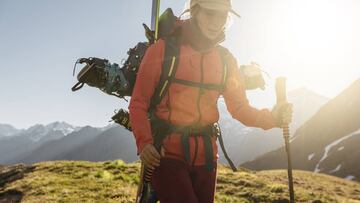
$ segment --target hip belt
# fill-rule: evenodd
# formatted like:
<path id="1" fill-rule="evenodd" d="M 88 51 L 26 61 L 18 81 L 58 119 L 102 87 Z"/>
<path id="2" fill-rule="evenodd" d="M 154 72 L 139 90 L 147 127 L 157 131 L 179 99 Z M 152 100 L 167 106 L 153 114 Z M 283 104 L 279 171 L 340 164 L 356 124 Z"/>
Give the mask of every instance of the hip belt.
<path id="1" fill-rule="evenodd" d="M 193 126 L 179 126 L 173 125 L 164 120 L 157 118 L 153 118 L 151 121 L 152 132 L 154 141 L 154 146 L 160 151 L 162 143 L 166 136 L 168 136 L 172 133 L 181 133 L 181 141 L 186 161 L 190 163 L 190 149 L 189 138 L 193 136 L 199 136 L 203 138 L 205 151 L 205 168 L 211 172 L 214 168 L 214 161 L 213 148 L 211 138 L 213 136 L 217 137 L 221 135 L 219 125 L 216 123 L 201 127 Z M 223 151 L 226 150 L 222 148 Z"/>

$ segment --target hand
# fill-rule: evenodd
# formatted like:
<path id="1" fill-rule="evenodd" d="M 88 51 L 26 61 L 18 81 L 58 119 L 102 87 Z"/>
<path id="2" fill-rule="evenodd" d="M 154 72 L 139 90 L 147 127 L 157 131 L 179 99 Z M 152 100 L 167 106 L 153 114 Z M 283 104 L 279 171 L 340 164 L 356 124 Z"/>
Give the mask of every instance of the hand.
<path id="1" fill-rule="evenodd" d="M 160 155 L 157 151 L 153 144 L 147 144 L 145 146 L 140 154 L 140 158 L 145 165 L 145 166 L 151 168 L 149 169 L 154 169 L 160 165 L 160 160 L 161 156 Z"/>
<path id="2" fill-rule="evenodd" d="M 283 102 L 276 104 L 273 108 L 271 112 L 272 115 L 275 120 L 276 124 L 276 126 L 281 128 L 282 126 L 286 124 L 290 124 L 292 122 L 293 106 L 291 103 Z"/>

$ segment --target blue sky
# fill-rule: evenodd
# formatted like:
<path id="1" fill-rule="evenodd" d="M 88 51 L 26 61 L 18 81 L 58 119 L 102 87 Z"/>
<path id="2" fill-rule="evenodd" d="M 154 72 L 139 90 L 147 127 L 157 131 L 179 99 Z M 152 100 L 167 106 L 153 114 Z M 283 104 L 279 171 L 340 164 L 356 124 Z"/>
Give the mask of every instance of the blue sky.
<path id="1" fill-rule="evenodd" d="M 119 63 L 126 55 L 126 51 L 138 42 L 145 40 L 141 23 L 150 24 L 151 0 L 103 0 L 52 1 L 46 0 L 0 0 L 0 123 L 8 123 L 22 129 L 37 123 L 47 123 L 55 121 L 64 121 L 77 125 L 105 126 L 116 108 L 127 107 L 127 103 L 114 97 L 106 95 L 94 88 L 86 87 L 76 93 L 71 92 L 70 88 L 76 81 L 72 74 L 72 66 L 78 57 L 98 56 Z M 255 60 L 273 77 L 267 78 L 268 90 L 249 93 L 249 98 L 256 107 L 271 107 L 275 101 L 273 82 L 277 76 L 282 75 L 288 77 L 289 90 L 304 86 L 328 97 L 334 97 L 356 79 L 360 77 L 360 13 L 360 2 L 355 0 L 319 0 L 315 1 L 305 0 L 301 1 L 291 0 L 234 0 L 234 8 L 242 15 L 241 19 L 233 18 L 233 25 L 229 28 L 225 45 L 231 50 L 241 65 Z M 162 9 L 171 6 L 177 15 L 183 10 L 185 0 L 162 0 Z"/>

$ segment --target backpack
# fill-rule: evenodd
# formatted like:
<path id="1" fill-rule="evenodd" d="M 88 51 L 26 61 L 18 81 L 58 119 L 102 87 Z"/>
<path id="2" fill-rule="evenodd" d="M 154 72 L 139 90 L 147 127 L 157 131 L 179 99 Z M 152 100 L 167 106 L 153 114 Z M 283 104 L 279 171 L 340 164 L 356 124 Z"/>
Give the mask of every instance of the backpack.
<path id="1" fill-rule="evenodd" d="M 75 74 L 76 64 L 86 64 L 80 71 L 77 76 L 78 82 L 72 87 L 72 91 L 76 91 L 82 88 L 84 84 L 94 87 L 96 87 L 107 94 L 113 95 L 123 99 L 127 96 L 131 96 L 136 80 L 136 76 L 142 60 L 149 46 L 155 42 L 154 37 L 154 32 L 150 30 L 147 25 L 143 24 L 148 42 L 140 42 L 134 47 L 129 49 L 127 53 L 128 57 L 122 65 L 122 68 L 116 63 L 111 63 L 106 59 L 102 59 L 94 57 L 85 58 L 81 58 L 76 61 L 73 71 L 73 75 Z M 160 17 L 159 24 L 159 38 L 164 38 L 169 35 L 173 28 L 177 19 L 169 7 Z"/>
<path id="2" fill-rule="evenodd" d="M 121 67 L 116 63 L 110 63 L 107 59 L 103 59 L 94 57 L 85 58 L 81 58 L 76 61 L 73 71 L 74 76 L 77 64 L 86 64 L 77 75 L 78 82 L 72 87 L 72 91 L 77 91 L 83 87 L 85 83 L 91 87 L 95 87 L 107 94 L 115 96 L 126 100 L 125 96 L 131 96 L 136 82 L 136 76 L 142 60 L 149 46 L 154 43 L 154 32 L 149 29 L 145 24 L 143 24 L 148 42 L 140 42 L 134 47 L 129 49 L 127 58 Z M 177 64 L 177 60 L 179 53 L 179 47 L 176 42 L 178 37 L 170 35 L 178 18 L 173 13 L 169 7 L 160 17 L 159 24 L 159 38 L 165 40 L 165 50 L 164 62 L 159 83 L 151 100 L 150 111 L 161 101 L 168 89 L 176 72 Z M 128 113 L 126 110 L 120 108 L 112 118 L 113 121 L 123 126 L 127 129 L 132 131 Z M 225 58 L 228 53 L 226 48 L 219 46 L 219 50 L 222 56 L 223 63 L 225 63 Z M 173 66 L 170 65 L 174 62 Z"/>

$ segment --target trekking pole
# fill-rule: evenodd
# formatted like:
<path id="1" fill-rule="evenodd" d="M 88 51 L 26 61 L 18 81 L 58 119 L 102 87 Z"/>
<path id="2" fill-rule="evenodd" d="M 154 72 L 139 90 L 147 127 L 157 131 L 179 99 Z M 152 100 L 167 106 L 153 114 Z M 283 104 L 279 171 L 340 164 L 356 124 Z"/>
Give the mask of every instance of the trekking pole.
<path id="1" fill-rule="evenodd" d="M 140 181 L 137 191 L 136 199 L 135 202 L 138 203 L 156 203 L 157 201 L 156 195 L 152 187 L 151 186 L 151 180 L 154 170 L 149 168 L 145 166 L 143 162 L 141 162 Z M 160 4 L 160 0 L 152 0 L 151 24 L 151 29 L 154 33 L 154 41 L 155 43 L 158 39 L 159 22 Z M 158 150 L 159 152 L 160 154 L 160 150 Z"/>
<path id="2" fill-rule="evenodd" d="M 151 26 L 151 30 L 154 31 L 154 38 L 155 42 L 157 41 L 158 37 L 159 18 L 160 8 L 160 0 L 153 0 L 152 3 L 152 9 Z"/>
<path id="3" fill-rule="evenodd" d="M 287 153 L 288 169 L 288 179 L 289 189 L 290 199 L 290 203 L 294 203 L 295 202 L 293 184 L 292 165 L 291 159 L 290 142 L 289 140 L 290 136 L 289 130 L 289 126 L 287 123 L 283 123 L 281 127 L 283 130 L 283 135 L 285 142 L 285 148 Z M 276 79 L 276 83 L 275 87 L 276 89 L 277 103 L 286 102 L 286 78 L 284 77 L 280 77 Z"/>

